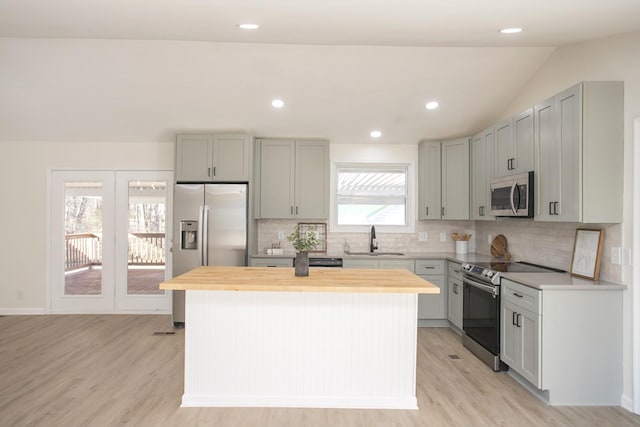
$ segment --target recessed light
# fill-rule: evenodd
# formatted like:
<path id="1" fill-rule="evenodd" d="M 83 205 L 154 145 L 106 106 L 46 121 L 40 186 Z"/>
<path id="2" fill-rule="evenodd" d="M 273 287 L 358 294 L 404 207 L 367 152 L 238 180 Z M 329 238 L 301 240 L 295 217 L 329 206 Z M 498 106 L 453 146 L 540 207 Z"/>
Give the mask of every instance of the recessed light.
<path id="1" fill-rule="evenodd" d="M 438 108 L 439 104 L 437 101 L 429 101 L 425 106 L 426 109 L 431 110 Z"/>
<path id="2" fill-rule="evenodd" d="M 382 136 L 382 132 L 378 130 L 375 130 L 370 132 L 370 136 L 373 138 L 378 138 Z"/>
<path id="3" fill-rule="evenodd" d="M 280 99 L 274 99 L 271 104 L 275 108 L 282 108 L 284 105 L 284 101 Z"/>
<path id="4" fill-rule="evenodd" d="M 238 27 L 243 30 L 255 30 L 259 28 L 259 26 L 258 24 L 250 23 L 245 23 L 243 24 L 239 24 Z"/>
<path id="5" fill-rule="evenodd" d="M 514 28 L 505 28 L 500 30 L 501 33 L 506 34 L 512 34 L 519 33 L 523 31 L 522 28 L 512 27 Z"/>

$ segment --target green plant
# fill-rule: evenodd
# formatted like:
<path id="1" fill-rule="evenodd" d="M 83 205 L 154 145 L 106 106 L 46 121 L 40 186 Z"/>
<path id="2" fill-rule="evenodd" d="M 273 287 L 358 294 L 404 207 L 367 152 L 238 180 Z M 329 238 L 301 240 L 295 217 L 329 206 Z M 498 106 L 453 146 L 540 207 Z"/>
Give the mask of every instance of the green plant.
<path id="1" fill-rule="evenodd" d="M 288 236 L 287 240 L 293 243 L 294 249 L 298 252 L 309 252 L 315 249 L 319 243 L 318 234 L 315 230 L 308 230 L 303 233 L 300 232 L 299 227 L 295 226 L 293 233 Z"/>

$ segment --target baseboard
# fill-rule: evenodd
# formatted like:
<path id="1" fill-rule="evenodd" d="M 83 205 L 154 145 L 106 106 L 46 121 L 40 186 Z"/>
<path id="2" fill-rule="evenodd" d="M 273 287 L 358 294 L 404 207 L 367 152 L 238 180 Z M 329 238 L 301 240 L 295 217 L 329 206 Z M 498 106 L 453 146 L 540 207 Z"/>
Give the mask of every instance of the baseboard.
<path id="1" fill-rule="evenodd" d="M 418 319 L 417 326 L 420 327 L 450 327 L 450 324 L 451 325 L 449 321 L 445 319 Z"/>
<path id="2" fill-rule="evenodd" d="M 39 315 L 48 314 L 46 310 L 43 308 L 4 308 L 0 307 L 0 315 Z"/>
<path id="3" fill-rule="evenodd" d="M 633 399 L 630 397 L 626 395 L 622 395 L 621 398 L 621 407 L 633 413 Z"/>
<path id="4" fill-rule="evenodd" d="M 106 312 L 97 312 L 75 311 L 65 311 L 49 312 L 42 308 L 4 308 L 0 307 L 0 316 L 21 315 L 43 315 L 47 314 L 56 315 L 81 314 L 113 314 L 118 315 L 127 314 L 146 315 L 153 314 L 168 315 L 172 314 L 171 310 L 125 310 L 117 312 L 110 311 Z"/>
<path id="5" fill-rule="evenodd" d="M 417 399 L 413 397 L 370 397 L 348 396 L 340 397 L 287 395 L 279 396 L 232 396 L 190 395 L 186 393 L 182 397 L 181 407 L 275 407 L 300 408 L 329 408 L 352 409 L 385 409 L 418 410 Z"/>

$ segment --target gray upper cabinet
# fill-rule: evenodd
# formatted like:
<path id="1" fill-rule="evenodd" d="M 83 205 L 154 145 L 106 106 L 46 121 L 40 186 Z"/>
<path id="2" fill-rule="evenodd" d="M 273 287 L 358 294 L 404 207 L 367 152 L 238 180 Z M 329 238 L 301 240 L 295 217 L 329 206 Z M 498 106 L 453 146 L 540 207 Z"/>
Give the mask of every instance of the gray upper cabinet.
<path id="1" fill-rule="evenodd" d="M 422 220 L 432 219 L 469 220 L 469 138 L 462 138 L 448 141 L 422 141 L 419 146 L 419 185 L 418 218 Z"/>
<path id="2" fill-rule="evenodd" d="M 623 82 L 582 82 L 535 106 L 535 146 L 536 154 L 535 221 L 558 221 L 592 223 L 617 223 L 622 221 L 623 162 Z"/>
<path id="3" fill-rule="evenodd" d="M 495 177 L 500 177 L 534 170 L 534 120 L 533 109 L 530 108 L 517 115 L 495 125 Z"/>
<path id="4" fill-rule="evenodd" d="M 469 138 L 456 139 L 442 142 L 442 219 L 449 220 L 469 220 Z"/>
<path id="5" fill-rule="evenodd" d="M 477 220 L 493 220 L 496 218 L 491 215 L 490 196 L 490 182 L 494 177 L 494 128 L 491 127 L 486 130 L 475 135 L 471 141 L 471 204 L 470 219 Z"/>
<path id="6" fill-rule="evenodd" d="M 176 182 L 248 182 L 250 175 L 250 159 L 251 139 L 248 135 L 240 134 L 234 135 L 198 134 L 178 134 L 176 142 Z"/>
<path id="7" fill-rule="evenodd" d="M 256 192 L 256 218 L 263 218 L 286 219 L 290 218 L 305 219 L 326 219 L 329 215 L 329 145 L 327 141 L 287 140 L 279 140 L 263 139 L 256 142 L 257 169 L 256 173 L 259 178 L 258 188 Z"/>
<path id="8" fill-rule="evenodd" d="M 441 141 L 426 141 L 419 144 L 419 163 L 418 167 L 419 183 L 418 217 L 420 220 L 437 219 L 441 219 Z"/>

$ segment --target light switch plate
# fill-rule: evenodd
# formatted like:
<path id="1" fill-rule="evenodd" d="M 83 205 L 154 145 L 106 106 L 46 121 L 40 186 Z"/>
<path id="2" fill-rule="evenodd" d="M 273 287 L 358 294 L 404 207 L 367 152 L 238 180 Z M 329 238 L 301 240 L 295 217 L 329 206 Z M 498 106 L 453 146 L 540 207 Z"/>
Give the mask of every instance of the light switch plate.
<path id="1" fill-rule="evenodd" d="M 427 241 L 428 239 L 428 233 L 426 232 L 419 232 L 419 241 Z"/>
<path id="2" fill-rule="evenodd" d="M 284 231 L 278 231 L 278 239 L 280 240 L 284 240 L 285 236 L 284 238 Z"/>
<path id="3" fill-rule="evenodd" d="M 442 242 L 446 241 L 446 234 L 445 232 L 441 232 L 440 235 L 440 241 Z"/>

